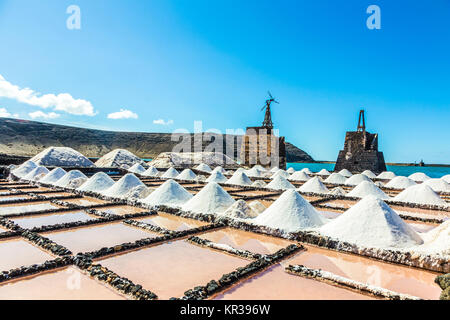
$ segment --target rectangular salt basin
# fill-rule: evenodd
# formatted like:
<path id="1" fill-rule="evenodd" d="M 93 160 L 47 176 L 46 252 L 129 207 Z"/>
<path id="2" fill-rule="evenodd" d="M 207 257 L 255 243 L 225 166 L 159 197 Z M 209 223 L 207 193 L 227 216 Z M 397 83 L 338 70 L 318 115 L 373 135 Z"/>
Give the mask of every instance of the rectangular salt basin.
<path id="1" fill-rule="evenodd" d="M 363 257 L 304 245 L 308 249 L 297 254 L 292 258 L 283 263 L 284 267 L 290 264 L 297 264 L 316 269 L 321 269 L 350 279 L 388 289 L 397 292 L 411 295 L 426 299 L 438 299 L 440 295 L 441 291 L 438 285 L 434 283 L 436 273 L 395 264 L 386 263 Z"/>
<path id="2" fill-rule="evenodd" d="M 150 216 L 148 217 L 135 219 L 135 220 L 146 223 L 156 226 L 174 231 L 182 231 L 197 228 L 203 226 L 210 224 L 209 223 L 191 219 L 176 216 L 160 212 L 159 211 L 158 215 Z"/>
<path id="3" fill-rule="evenodd" d="M 45 197 L 48 198 L 58 197 L 67 196 L 72 196 L 73 194 L 65 192 L 55 192 L 53 193 L 48 193 L 40 194 L 40 195 Z"/>
<path id="4" fill-rule="evenodd" d="M 0 272 L 23 266 L 29 266 L 34 264 L 38 264 L 42 263 L 46 261 L 55 259 L 55 257 L 24 240 L 15 238 L 0 241 Z"/>
<path id="5" fill-rule="evenodd" d="M 15 189 L 26 192 L 32 192 L 43 191 L 47 191 L 51 190 L 51 189 L 43 187 L 29 188 L 21 188 L 19 187 Z"/>
<path id="6" fill-rule="evenodd" d="M 287 273 L 281 264 L 276 264 L 248 279 L 246 279 L 211 298 L 218 300 L 362 300 L 373 299 L 372 297 L 342 288 L 337 287 L 314 280 L 305 278 Z"/>
<path id="7" fill-rule="evenodd" d="M 44 202 L 42 203 L 18 204 L 0 206 L 0 216 L 5 215 L 23 213 L 29 213 L 37 211 L 49 210 L 52 209 L 56 209 L 60 208 L 56 205 L 52 204 L 49 202 Z"/>
<path id="8" fill-rule="evenodd" d="M 17 200 L 29 199 L 30 197 L 26 195 L 10 195 L 8 196 L 0 196 L 0 205 L 1 203 L 1 202 Z"/>
<path id="9" fill-rule="evenodd" d="M 146 209 L 125 205 L 121 205 L 119 206 L 115 206 L 100 208 L 96 210 L 100 210 L 99 211 L 111 214 L 118 215 L 133 214 L 150 211 Z"/>
<path id="10" fill-rule="evenodd" d="M 50 271 L 10 281 L 0 284 L 0 300 L 123 300 L 128 298 L 113 289 L 83 273 L 74 267 L 67 267 Z"/>
<path id="11" fill-rule="evenodd" d="M 43 236 L 47 237 L 57 243 L 64 246 L 70 250 L 75 254 L 77 253 L 88 252 L 98 250 L 104 247 L 111 247 L 128 242 L 134 242 L 141 239 L 162 236 L 159 234 L 129 226 L 119 222 L 100 225 L 76 228 L 62 231 L 43 233 Z"/>
<path id="12" fill-rule="evenodd" d="M 82 206 L 89 206 L 98 204 L 102 204 L 106 203 L 106 201 L 90 197 L 84 197 L 81 199 L 71 199 L 65 200 L 66 202 L 79 205 Z"/>
<path id="13" fill-rule="evenodd" d="M 450 217 L 450 212 L 435 210 L 428 209 L 414 208 L 404 206 L 390 205 L 392 209 L 393 209 L 397 212 L 407 215 L 409 214 L 413 216 L 436 217 L 436 216 L 441 217 Z"/>
<path id="14" fill-rule="evenodd" d="M 250 262 L 240 258 L 192 245 L 184 241 L 176 241 L 171 243 L 166 243 L 120 255 L 115 256 L 99 261 L 100 264 L 140 285 L 149 290 L 157 294 L 160 300 L 166 300 L 172 297 L 182 297 L 185 291 L 199 285 L 205 285 L 212 279 L 219 280 L 223 274 L 231 272 L 239 267 L 243 267 Z"/>
<path id="15" fill-rule="evenodd" d="M 293 243 L 293 242 L 287 240 L 269 236 L 268 235 L 258 234 L 230 228 L 205 233 L 198 236 L 198 237 L 209 240 L 216 243 L 225 244 L 237 249 L 246 250 L 254 253 L 265 254 L 271 254 Z"/>
<path id="16" fill-rule="evenodd" d="M 10 219 L 21 227 L 27 229 L 31 229 L 37 227 L 47 226 L 66 223 L 75 222 L 83 222 L 99 218 L 92 215 L 92 216 L 82 211 L 75 211 L 73 212 L 55 213 L 47 215 L 43 215 L 28 217 L 23 217 Z"/>

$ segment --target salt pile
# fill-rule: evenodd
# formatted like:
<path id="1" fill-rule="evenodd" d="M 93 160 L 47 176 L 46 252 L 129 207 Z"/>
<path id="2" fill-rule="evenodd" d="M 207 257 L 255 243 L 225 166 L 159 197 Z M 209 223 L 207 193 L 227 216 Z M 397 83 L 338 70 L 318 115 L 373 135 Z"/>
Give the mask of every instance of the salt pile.
<path id="1" fill-rule="evenodd" d="M 295 232 L 303 229 L 319 227 L 325 223 L 325 219 L 315 210 L 313 206 L 294 190 L 287 190 L 268 208 L 254 219 L 253 223 L 260 225 L 266 226 L 271 228 L 284 230 L 288 232 Z"/>
<path id="2" fill-rule="evenodd" d="M 20 178 L 24 177 L 25 176 L 36 168 L 38 166 L 32 161 L 28 160 L 18 167 L 12 171 L 12 174 L 17 177 Z"/>
<path id="3" fill-rule="evenodd" d="M 394 173 L 390 171 L 385 171 L 381 173 L 376 177 L 380 179 L 390 180 L 396 177 L 395 173 Z"/>
<path id="4" fill-rule="evenodd" d="M 143 174 L 146 170 L 141 164 L 137 163 L 134 164 L 134 165 L 129 168 L 128 167 L 128 172 L 134 173 L 137 174 Z"/>
<path id="5" fill-rule="evenodd" d="M 285 178 L 280 175 L 279 175 L 273 179 L 270 183 L 266 185 L 266 188 L 276 190 L 280 190 L 295 189 L 295 187 Z"/>
<path id="6" fill-rule="evenodd" d="M 317 174 L 318 175 L 325 176 L 329 176 L 331 174 L 328 170 L 324 169 L 320 170 Z"/>
<path id="7" fill-rule="evenodd" d="M 429 179 L 422 183 L 429 186 L 436 192 L 450 192 L 450 184 L 445 181 L 446 180 L 434 178 L 433 179 Z"/>
<path id="8" fill-rule="evenodd" d="M 215 167 L 212 172 L 214 172 L 218 171 L 222 173 L 223 174 L 227 173 L 226 172 L 226 170 L 221 166 L 217 166 L 219 167 Z"/>
<path id="9" fill-rule="evenodd" d="M 31 159 L 34 163 L 38 165 L 49 166 L 55 166 L 78 167 L 93 167 L 94 165 L 90 160 L 83 155 L 77 151 L 71 148 L 65 147 L 50 147 L 41 152 L 32 158 Z"/>
<path id="10" fill-rule="evenodd" d="M 424 173 L 421 172 L 417 172 L 410 175 L 409 178 L 416 182 L 423 182 L 431 178 Z"/>
<path id="11" fill-rule="evenodd" d="M 269 171 L 267 169 L 260 165 L 254 165 L 253 168 L 266 172 Z"/>
<path id="12" fill-rule="evenodd" d="M 367 196 L 360 201 L 337 218 L 320 228 L 320 232 L 327 236 L 366 247 L 391 248 L 400 248 L 409 247 L 424 243 L 419 235 L 392 210 L 384 201 L 373 196 Z"/>
<path id="13" fill-rule="evenodd" d="M 330 192 L 329 191 L 329 190 L 322 182 L 318 177 L 313 177 L 304 184 L 298 189 L 300 192 L 309 193 L 317 193 L 321 194 Z"/>
<path id="14" fill-rule="evenodd" d="M 296 172 L 294 168 L 292 167 L 291 167 L 286 170 L 289 174 L 292 174 Z"/>
<path id="15" fill-rule="evenodd" d="M 173 166 L 175 167 L 180 166 L 190 166 L 194 164 L 205 164 L 210 167 L 221 166 L 225 164 L 230 165 L 236 165 L 236 162 L 225 154 L 218 152 L 163 152 L 150 162 L 150 164 L 158 168 L 167 168 Z"/>
<path id="16" fill-rule="evenodd" d="M 285 171 L 285 170 L 280 169 L 274 173 L 270 178 L 271 179 L 273 179 L 277 177 L 277 176 L 281 176 L 287 179 L 288 177 L 289 179 L 290 174 Z"/>
<path id="17" fill-rule="evenodd" d="M 377 181 L 373 183 L 380 188 L 384 187 L 384 183 L 380 181 Z"/>
<path id="18" fill-rule="evenodd" d="M 176 179 L 183 180 L 187 180 L 194 181 L 196 177 L 196 174 L 190 169 L 184 169 L 176 178 Z"/>
<path id="19" fill-rule="evenodd" d="M 139 199 L 144 198 L 150 195 L 154 190 L 149 188 L 144 185 L 140 185 L 129 190 L 122 198 L 127 199 Z"/>
<path id="20" fill-rule="evenodd" d="M 61 187 L 67 187 L 71 181 L 72 180 L 79 178 L 83 178 L 87 179 L 87 178 L 83 173 L 78 170 L 73 170 L 68 172 L 63 176 L 63 177 L 56 181 L 53 185 Z"/>
<path id="21" fill-rule="evenodd" d="M 385 200 L 390 199 L 390 197 L 388 196 L 379 188 L 372 182 L 366 181 L 362 181 L 361 183 L 357 185 L 354 189 L 350 191 L 347 195 L 351 197 L 363 198 L 367 196 L 374 196 L 380 199 Z"/>
<path id="22" fill-rule="evenodd" d="M 294 173 L 288 178 L 288 180 L 295 181 L 308 181 L 311 177 L 306 173 L 302 171 L 298 171 Z"/>
<path id="23" fill-rule="evenodd" d="M 352 176 L 352 173 L 347 169 L 342 169 L 342 170 L 338 172 L 340 174 L 345 177 L 347 177 L 347 178 Z"/>
<path id="24" fill-rule="evenodd" d="M 278 167 L 274 167 L 270 169 L 270 172 L 273 173 L 277 172 L 277 171 L 281 169 Z"/>
<path id="25" fill-rule="evenodd" d="M 145 186 L 134 174 L 130 173 L 128 173 L 121 178 L 116 182 L 109 188 L 100 193 L 108 197 L 112 197 L 123 198 L 127 196 L 125 195 L 133 189 L 140 186 Z"/>
<path id="26" fill-rule="evenodd" d="M 228 217 L 240 219 L 244 219 L 253 218 L 259 215 L 258 214 L 258 213 L 253 211 L 253 209 L 243 200 L 238 200 L 230 207 L 225 211 L 223 215 Z"/>
<path id="27" fill-rule="evenodd" d="M 422 183 L 417 185 L 411 186 L 404 190 L 395 197 L 394 198 L 395 201 L 423 204 L 434 205 L 446 205 L 445 201 L 439 197 L 439 195 L 435 193 L 431 187 Z"/>
<path id="28" fill-rule="evenodd" d="M 76 189 L 80 187 L 82 185 L 88 180 L 87 177 L 80 177 L 78 178 L 72 179 L 65 187 L 69 189 Z"/>
<path id="29" fill-rule="evenodd" d="M 252 182 L 245 173 L 241 171 L 242 172 L 238 172 L 234 173 L 232 177 L 228 180 L 227 180 L 226 184 L 237 185 L 246 185 L 250 186 L 252 183 Z"/>
<path id="30" fill-rule="evenodd" d="M 450 174 L 444 176 L 440 179 L 442 179 L 447 182 L 450 183 Z"/>
<path id="31" fill-rule="evenodd" d="M 211 171 L 212 173 L 212 170 L 208 165 L 204 163 L 200 163 L 199 165 L 195 167 L 197 170 L 210 173 Z"/>
<path id="32" fill-rule="evenodd" d="M 345 196 L 347 194 L 345 190 L 340 187 L 337 187 L 333 189 L 329 192 L 329 194 L 337 196 Z"/>
<path id="33" fill-rule="evenodd" d="M 225 183 L 228 179 L 224 176 L 222 172 L 218 171 L 213 171 L 210 175 L 206 180 L 208 182 Z"/>
<path id="34" fill-rule="evenodd" d="M 439 226 L 433 229 L 422 235 L 425 243 L 422 245 L 416 248 L 416 251 L 423 252 L 427 254 L 438 254 L 450 256 L 450 220 L 447 220 L 439 225 Z"/>
<path id="35" fill-rule="evenodd" d="M 124 149 L 116 149 L 103 156 L 95 162 L 96 167 L 101 167 L 122 168 L 127 169 L 131 167 L 136 163 L 140 164 L 144 162 L 138 157 L 129 151 Z"/>
<path id="36" fill-rule="evenodd" d="M 324 182 L 332 184 L 344 184 L 347 178 L 339 173 L 332 173 Z"/>
<path id="37" fill-rule="evenodd" d="M 151 166 L 141 174 L 142 176 L 149 177 L 157 177 L 159 173 L 159 172 L 155 167 Z"/>
<path id="38" fill-rule="evenodd" d="M 45 176 L 41 179 L 40 178 L 40 183 L 51 184 L 55 183 L 65 175 L 68 173 L 63 169 L 58 167 L 51 171 Z"/>
<path id="39" fill-rule="evenodd" d="M 266 174 L 266 172 L 254 167 L 252 169 L 248 170 L 245 171 L 246 175 L 250 177 L 264 177 Z"/>
<path id="40" fill-rule="evenodd" d="M 300 170 L 300 171 L 305 173 L 309 175 L 311 175 L 314 173 L 308 168 L 304 168 Z"/>
<path id="41" fill-rule="evenodd" d="M 49 171 L 46 167 L 42 166 L 39 166 L 37 167 L 23 177 L 22 179 L 25 180 L 29 181 L 34 180 L 36 181 L 39 180 L 49 173 Z"/>
<path id="42" fill-rule="evenodd" d="M 206 177 L 203 175 L 198 175 L 195 179 L 195 181 L 200 182 L 204 182 L 206 181 Z"/>
<path id="43" fill-rule="evenodd" d="M 411 186 L 416 185 L 416 181 L 415 183 L 412 179 L 402 176 L 397 176 L 388 182 L 385 186 L 385 187 L 395 189 L 405 189 Z"/>
<path id="44" fill-rule="evenodd" d="M 345 185 L 353 186 L 357 186 L 359 184 L 364 181 L 373 182 L 366 176 L 361 174 L 357 174 L 350 177 L 345 181 Z"/>
<path id="45" fill-rule="evenodd" d="M 361 173 L 362 174 L 366 176 L 369 178 L 374 179 L 372 178 L 376 178 L 376 176 L 373 172 L 369 170 L 366 170 Z"/>
<path id="46" fill-rule="evenodd" d="M 184 188 L 174 180 L 171 179 L 166 181 L 141 202 L 154 206 L 157 205 L 176 206 L 180 206 L 190 200 L 193 196 Z"/>
<path id="47" fill-rule="evenodd" d="M 169 169 L 164 172 L 165 173 L 161 175 L 161 178 L 167 178 L 171 179 L 172 178 L 176 178 L 179 174 L 179 173 L 175 168 L 171 167 Z"/>
<path id="48" fill-rule="evenodd" d="M 115 182 L 114 180 L 105 173 L 103 172 L 98 172 L 88 179 L 85 183 L 80 186 L 77 190 L 87 192 L 95 192 L 100 193 L 105 190 L 111 187 Z"/>
<path id="49" fill-rule="evenodd" d="M 258 215 L 264 211 L 266 210 L 266 208 L 260 201 L 256 200 L 251 202 L 250 201 L 249 205 L 253 211 L 254 212 Z"/>
<path id="50" fill-rule="evenodd" d="M 253 182 L 251 186 L 259 188 L 262 188 L 266 186 L 267 185 L 266 182 L 265 182 L 262 180 L 257 180 Z"/>
<path id="51" fill-rule="evenodd" d="M 189 211 L 197 213 L 210 214 L 223 214 L 229 207 L 235 203 L 235 201 L 224 189 L 214 182 L 210 182 L 204 187 L 191 199 L 182 206 L 182 210 Z"/>

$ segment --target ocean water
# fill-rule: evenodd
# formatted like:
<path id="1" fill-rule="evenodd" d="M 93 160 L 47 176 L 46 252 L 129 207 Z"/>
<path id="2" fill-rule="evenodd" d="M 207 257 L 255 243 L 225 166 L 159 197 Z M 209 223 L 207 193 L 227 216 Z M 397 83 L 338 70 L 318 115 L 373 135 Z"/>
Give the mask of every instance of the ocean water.
<path id="1" fill-rule="evenodd" d="M 450 174 L 450 167 L 431 167 L 399 166 L 391 166 L 387 165 L 387 170 L 395 173 L 396 175 L 407 176 L 417 172 L 422 172 L 426 174 L 432 178 L 440 178 L 445 175 Z M 313 172 L 317 172 L 321 170 L 321 169 L 325 169 L 331 172 L 334 170 L 334 163 L 288 163 L 287 168 L 293 167 L 296 170 L 300 170 L 304 168 L 309 168 Z"/>

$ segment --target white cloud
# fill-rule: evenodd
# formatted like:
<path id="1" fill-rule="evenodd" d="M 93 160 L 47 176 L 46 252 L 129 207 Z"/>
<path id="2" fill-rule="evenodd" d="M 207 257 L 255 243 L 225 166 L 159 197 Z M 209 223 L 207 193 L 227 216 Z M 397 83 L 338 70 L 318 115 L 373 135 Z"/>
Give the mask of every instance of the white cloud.
<path id="1" fill-rule="evenodd" d="M 6 108 L 0 108 L 0 117 L 11 118 L 17 118 L 20 116 L 17 114 L 12 114 L 9 112 L 8 112 Z"/>
<path id="2" fill-rule="evenodd" d="M 28 88 L 22 88 L 7 81 L 4 77 L 0 75 L 0 97 L 12 99 L 29 105 L 36 106 L 46 109 L 47 108 L 52 108 L 56 111 L 63 111 L 75 115 L 82 115 L 93 116 L 96 114 L 92 105 L 90 102 L 82 99 L 74 99 L 69 93 L 53 94 L 42 94 Z"/>
<path id="3" fill-rule="evenodd" d="M 55 119 L 60 117 L 60 114 L 59 114 L 52 112 L 49 113 L 45 113 L 41 111 L 35 111 L 37 112 L 32 112 L 28 114 L 32 119 L 42 118 L 45 119 Z"/>
<path id="4" fill-rule="evenodd" d="M 125 109 L 121 109 L 119 110 L 121 111 L 108 114 L 107 118 L 110 119 L 138 119 L 138 115 L 135 113 L 129 110 Z"/>
<path id="5" fill-rule="evenodd" d="M 156 119 L 158 120 L 153 120 L 153 124 L 162 125 L 171 125 L 175 122 L 174 121 L 170 119 L 171 120 L 166 121 L 162 119 Z"/>

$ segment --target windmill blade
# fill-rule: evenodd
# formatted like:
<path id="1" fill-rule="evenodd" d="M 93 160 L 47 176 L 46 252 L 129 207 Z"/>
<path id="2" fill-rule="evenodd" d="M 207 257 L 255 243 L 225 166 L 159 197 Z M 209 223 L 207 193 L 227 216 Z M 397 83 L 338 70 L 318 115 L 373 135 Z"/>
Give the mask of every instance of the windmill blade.
<path id="1" fill-rule="evenodd" d="M 271 99 L 273 99 L 272 95 L 271 94 L 269 90 L 268 93 L 268 94 Z"/>
<path id="2" fill-rule="evenodd" d="M 261 111 L 265 109 L 267 105 L 264 105 L 262 109 L 261 110 Z"/>
<path id="3" fill-rule="evenodd" d="M 272 101 L 276 103 L 279 104 L 279 102 L 275 100 Z"/>

